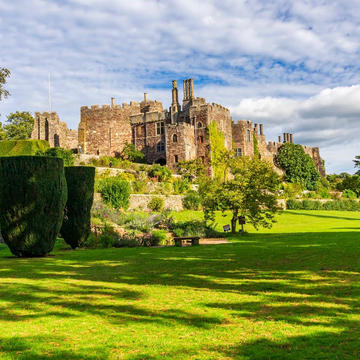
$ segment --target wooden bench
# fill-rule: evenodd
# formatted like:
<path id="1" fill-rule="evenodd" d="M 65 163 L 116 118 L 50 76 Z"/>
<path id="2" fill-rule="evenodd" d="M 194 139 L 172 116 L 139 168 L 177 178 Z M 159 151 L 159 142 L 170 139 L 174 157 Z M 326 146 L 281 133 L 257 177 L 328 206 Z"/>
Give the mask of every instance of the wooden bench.
<path id="1" fill-rule="evenodd" d="M 199 241 L 200 237 L 176 237 L 174 238 L 175 246 L 182 247 L 187 245 L 190 244 L 193 246 L 199 245 Z"/>

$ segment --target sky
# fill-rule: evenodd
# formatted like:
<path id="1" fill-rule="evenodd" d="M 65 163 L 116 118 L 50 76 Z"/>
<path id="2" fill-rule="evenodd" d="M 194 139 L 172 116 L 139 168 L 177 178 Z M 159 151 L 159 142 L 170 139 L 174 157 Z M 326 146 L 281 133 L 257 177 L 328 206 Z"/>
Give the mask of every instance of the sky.
<path id="1" fill-rule="evenodd" d="M 0 0 L 0 67 L 6 67 L 12 72 L 6 87 L 12 95 L 0 103 L 1 122 L 6 121 L 6 114 L 17 111 L 48 111 L 48 74 L 51 73 L 51 107 L 70 128 L 77 128 L 80 118 L 80 106 L 109 103 L 112 96 L 117 103 L 141 100 L 145 91 L 150 99 L 160 99 L 167 108 L 171 101 L 171 80 L 177 80 L 181 88 L 183 79 L 194 78 L 195 96 L 200 96 L 229 108 L 234 121 L 244 119 L 264 124 L 264 131 L 268 141 L 275 141 L 282 132 L 294 133 L 294 142 L 319 147 L 328 173 L 355 172 L 352 161 L 360 152 L 358 139 L 360 134 L 360 16 L 360 2 L 355 0 L 304 0 L 298 1 L 272 0 L 53 0 Z"/>

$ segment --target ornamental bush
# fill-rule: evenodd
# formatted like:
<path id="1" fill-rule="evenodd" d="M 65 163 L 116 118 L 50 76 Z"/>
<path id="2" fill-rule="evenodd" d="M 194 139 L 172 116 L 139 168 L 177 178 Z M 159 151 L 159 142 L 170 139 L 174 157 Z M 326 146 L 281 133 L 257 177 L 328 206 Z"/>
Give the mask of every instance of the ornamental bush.
<path id="1" fill-rule="evenodd" d="M 164 199 L 160 197 L 153 197 L 148 204 L 148 206 L 152 211 L 159 212 L 163 209 L 164 205 Z"/>
<path id="2" fill-rule="evenodd" d="M 99 181 L 98 187 L 98 191 L 101 195 L 104 201 L 109 204 L 113 207 L 117 209 L 124 208 L 122 209 L 127 209 L 129 205 L 130 191 L 130 185 L 128 181 L 120 179 L 116 177 L 109 177 L 111 178 L 106 178 Z"/>
<path id="3" fill-rule="evenodd" d="M 78 166 L 74 167 L 65 167 L 65 175 L 67 183 L 68 193 L 68 199 L 65 207 L 63 223 L 61 229 L 61 234 L 67 244 L 68 244 L 74 249 L 82 245 L 86 240 L 90 233 L 90 227 L 91 209 L 93 201 L 94 189 L 95 168 L 86 166 Z"/>
<path id="4" fill-rule="evenodd" d="M 185 209 L 190 210 L 200 210 L 201 204 L 201 200 L 199 195 L 197 191 L 191 190 L 184 196 L 183 201 L 183 205 Z"/>
<path id="5" fill-rule="evenodd" d="M 0 226 L 4 241 L 9 247 L 12 253 L 17 256 L 42 256 L 48 254 L 53 248 L 63 220 L 64 208 L 67 198 L 67 190 L 62 159 L 57 158 L 30 156 L 17 156 L 15 157 L 0 157 Z"/>

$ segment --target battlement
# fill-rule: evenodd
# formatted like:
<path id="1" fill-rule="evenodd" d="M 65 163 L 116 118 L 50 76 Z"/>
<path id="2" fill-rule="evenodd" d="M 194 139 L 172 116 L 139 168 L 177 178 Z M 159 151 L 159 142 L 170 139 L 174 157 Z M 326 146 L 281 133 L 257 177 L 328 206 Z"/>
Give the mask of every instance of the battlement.
<path id="1" fill-rule="evenodd" d="M 211 106 L 216 109 L 220 109 L 229 113 L 230 113 L 230 110 L 227 108 L 219 104 L 213 102 L 212 104 L 211 102 Z"/>

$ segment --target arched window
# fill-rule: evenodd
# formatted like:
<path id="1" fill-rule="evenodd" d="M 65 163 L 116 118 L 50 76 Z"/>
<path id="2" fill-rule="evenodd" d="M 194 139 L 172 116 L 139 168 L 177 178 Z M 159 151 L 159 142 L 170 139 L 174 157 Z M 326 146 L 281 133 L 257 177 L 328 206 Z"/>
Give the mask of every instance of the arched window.
<path id="1" fill-rule="evenodd" d="M 175 163 L 178 163 L 178 155 L 175 155 L 174 158 Z"/>
<path id="2" fill-rule="evenodd" d="M 165 150 L 165 143 L 163 141 L 159 141 L 161 142 L 157 143 L 157 151 L 158 153 L 166 151 Z"/>
<path id="3" fill-rule="evenodd" d="M 250 130 L 247 130 L 247 141 L 250 142 L 251 140 L 251 135 Z"/>
<path id="4" fill-rule="evenodd" d="M 172 140 L 173 138 L 173 142 L 177 142 L 178 140 L 177 134 L 174 134 Z"/>
<path id="5" fill-rule="evenodd" d="M 203 126 L 202 122 L 199 121 L 197 124 L 198 129 L 199 128 L 202 128 Z"/>

